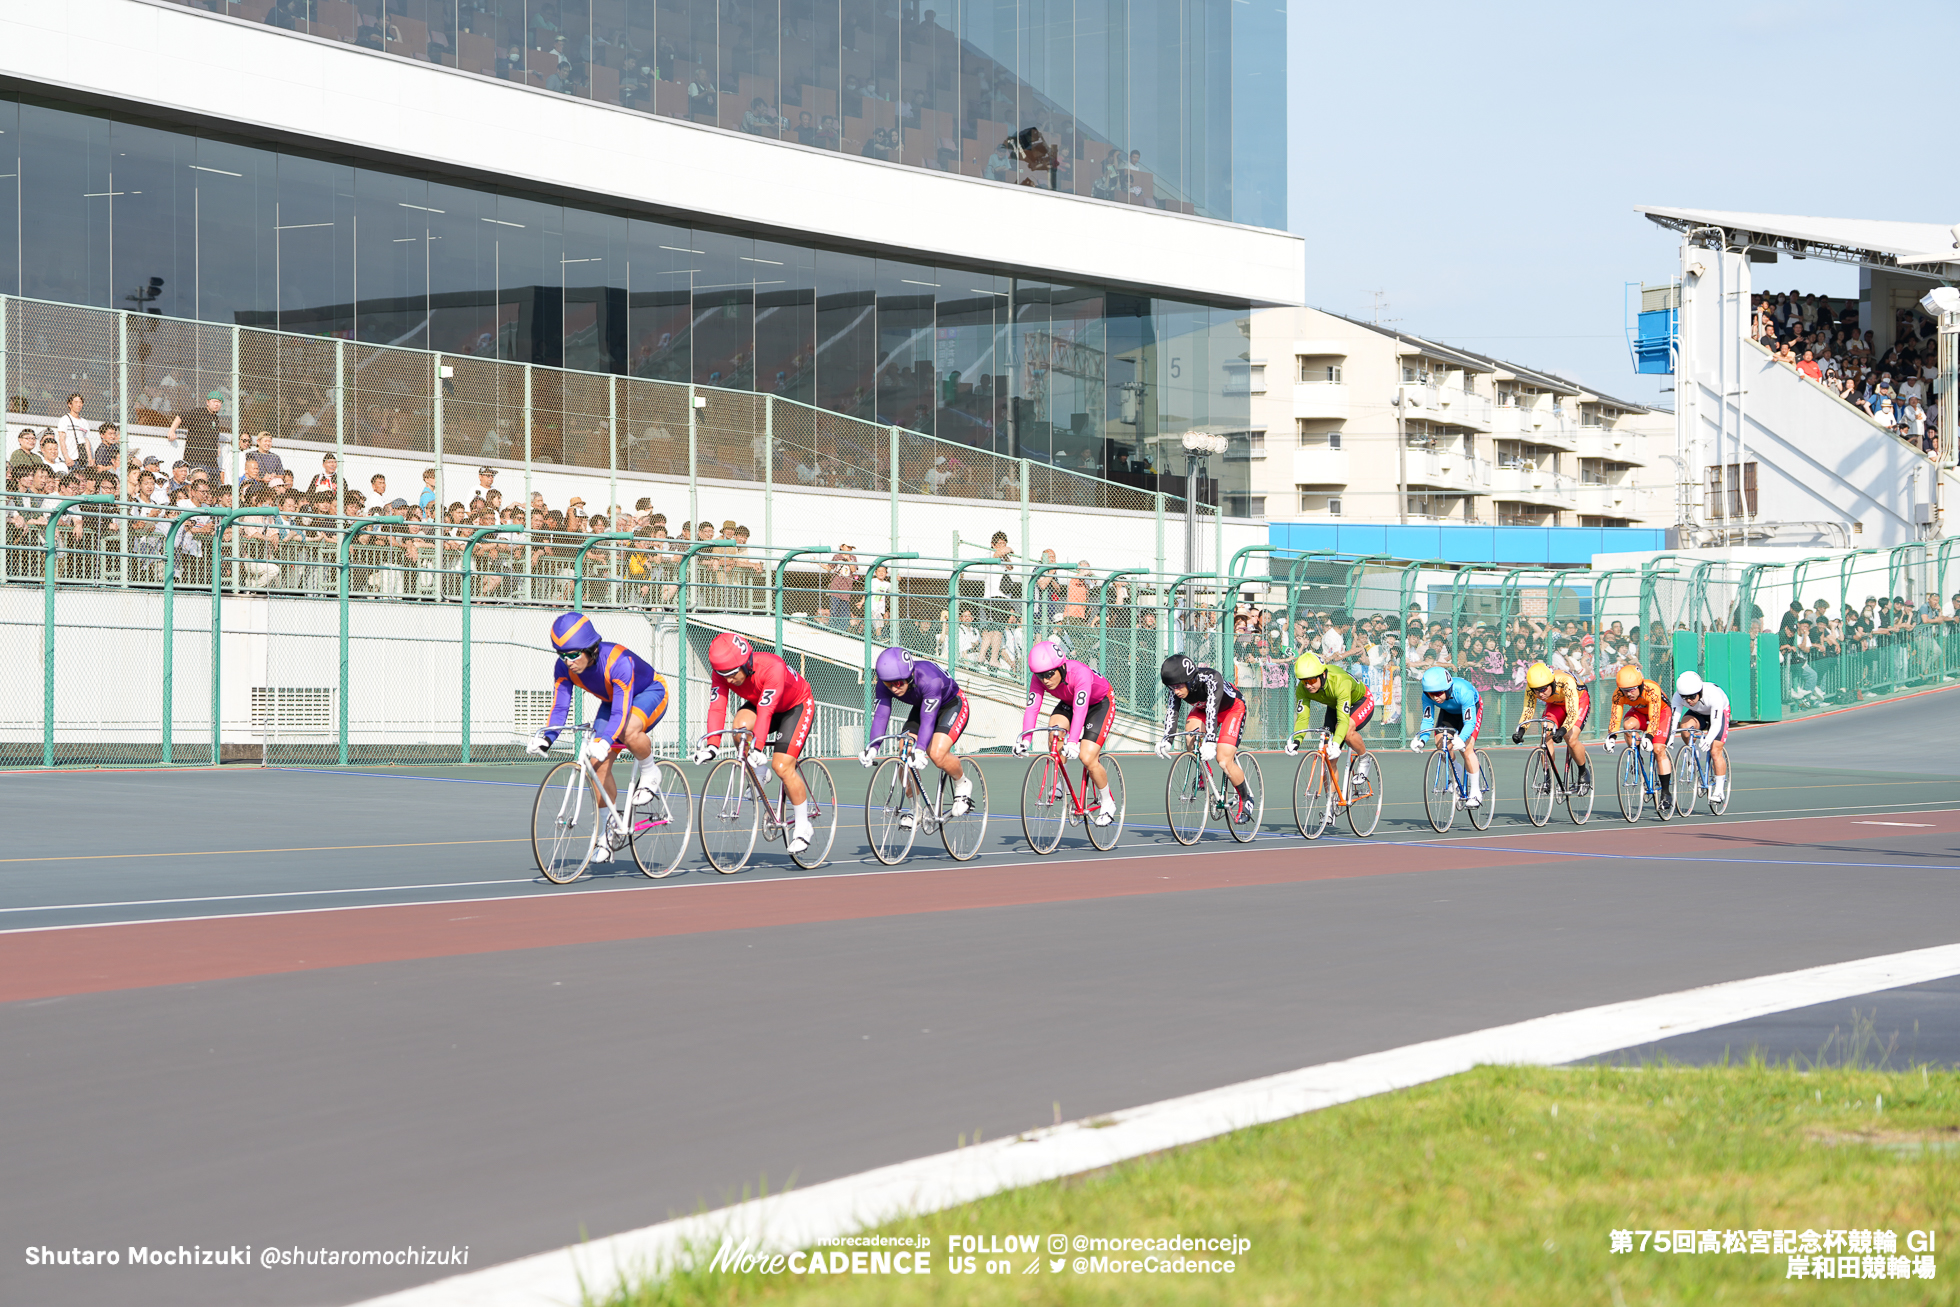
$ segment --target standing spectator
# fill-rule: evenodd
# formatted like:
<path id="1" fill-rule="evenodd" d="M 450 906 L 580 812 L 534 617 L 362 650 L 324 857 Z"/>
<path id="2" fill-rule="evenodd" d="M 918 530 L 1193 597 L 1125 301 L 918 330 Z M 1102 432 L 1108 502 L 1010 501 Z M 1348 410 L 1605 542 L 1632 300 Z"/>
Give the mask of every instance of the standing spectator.
<path id="1" fill-rule="evenodd" d="M 119 428 L 112 422 L 104 421 L 97 430 L 98 440 L 92 460 L 95 466 L 114 470 L 118 465 L 122 456 Z"/>
<path id="2" fill-rule="evenodd" d="M 308 486 L 308 493 L 314 495 L 326 493 L 338 498 L 343 483 L 338 471 L 338 460 L 334 454 L 329 453 L 322 456 L 321 471 L 312 477 Z"/>
<path id="3" fill-rule="evenodd" d="M 1010 672 L 1014 670 L 1006 661 L 1004 646 L 1005 623 L 1013 607 L 1008 589 L 1013 583 L 1013 563 L 1007 534 L 997 530 L 991 537 L 991 551 L 996 562 L 978 569 L 983 572 L 983 596 L 980 628 L 980 661 L 985 665 Z"/>
<path id="4" fill-rule="evenodd" d="M 882 641 L 887 639 L 894 586 L 887 565 L 880 565 L 866 582 L 865 617 L 869 630 L 875 639 Z"/>
<path id="5" fill-rule="evenodd" d="M 91 429 L 81 416 L 83 396 L 79 392 L 68 395 L 65 414 L 57 420 L 55 429 L 63 460 L 70 468 L 91 461 Z"/>
<path id="6" fill-rule="evenodd" d="M 850 543 L 841 543 L 826 568 L 826 586 L 828 593 L 828 624 L 835 630 L 845 629 L 849 624 L 852 605 L 851 594 L 856 588 L 858 572 L 856 556 Z M 703 527 L 711 529 L 710 524 L 702 523 Z"/>
<path id="7" fill-rule="evenodd" d="M 170 438 L 181 438 L 184 443 L 183 456 L 188 463 L 215 473 L 219 468 L 220 445 L 227 431 L 221 417 L 224 397 L 222 390 L 212 390 L 207 395 L 204 407 L 186 417 L 173 417 L 170 429 Z"/>
<path id="8" fill-rule="evenodd" d="M 269 482 L 281 476 L 285 470 L 283 459 L 272 449 L 273 437 L 269 432 L 260 431 L 255 438 L 255 447 L 262 478 Z"/>
<path id="9" fill-rule="evenodd" d="M 19 430 L 17 438 L 18 448 L 9 455 L 7 463 L 9 474 L 44 465 L 38 452 L 36 434 L 32 429 L 23 427 Z"/>

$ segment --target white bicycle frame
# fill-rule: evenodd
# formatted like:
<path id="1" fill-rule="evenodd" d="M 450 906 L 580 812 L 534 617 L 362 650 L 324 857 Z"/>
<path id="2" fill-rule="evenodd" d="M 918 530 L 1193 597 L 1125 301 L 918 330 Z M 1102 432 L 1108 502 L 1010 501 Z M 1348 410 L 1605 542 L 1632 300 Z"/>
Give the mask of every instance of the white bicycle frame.
<path id="1" fill-rule="evenodd" d="M 623 795 L 623 806 L 616 805 L 614 801 L 606 799 L 595 765 L 579 740 L 594 735 L 590 725 L 563 727 L 563 733 L 572 736 L 575 760 L 585 784 L 577 789 L 568 789 L 560 807 L 559 818 L 563 822 L 568 816 L 573 830 L 583 815 L 576 805 L 581 801 L 579 797 L 589 792 L 595 801 L 595 810 L 604 810 L 609 819 L 596 825 L 593 840 L 595 849 L 600 837 L 608 832 L 614 818 L 631 833 L 633 812 L 633 795 L 639 786 L 642 770 L 642 761 L 622 748 L 633 763 L 627 782 L 621 787 L 615 774 L 615 789 Z M 573 812 L 565 813 L 566 802 L 574 805 Z"/>

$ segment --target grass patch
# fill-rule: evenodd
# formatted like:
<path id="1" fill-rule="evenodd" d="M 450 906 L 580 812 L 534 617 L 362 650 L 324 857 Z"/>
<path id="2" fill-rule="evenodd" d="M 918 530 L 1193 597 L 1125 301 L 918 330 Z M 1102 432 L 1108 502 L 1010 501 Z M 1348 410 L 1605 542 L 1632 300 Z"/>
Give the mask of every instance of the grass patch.
<path id="1" fill-rule="evenodd" d="M 1610 1254 L 1610 1230 L 1896 1230 L 1903 1256 L 1907 1230 L 1928 1229 L 1960 1241 L 1960 1077 L 1951 1072 L 1769 1067 L 1758 1062 L 1724 1067 L 1479 1068 L 1473 1072 L 885 1227 L 882 1233 L 932 1236 L 930 1276 L 775 1276 L 694 1270 L 607 1300 L 608 1307 L 732 1307 L 737 1304 L 1085 1304 L 1599 1304 L 1603 1307 L 1817 1300 L 1897 1306 L 1956 1302 L 1949 1275 L 1960 1275 L 1960 1260 L 1940 1266 L 1936 1280 L 1788 1282 L 1786 1256 Z M 1244 1237 L 1252 1241 L 1232 1275 L 1051 1274 L 1048 1235 Z M 1012 1256 L 1013 1274 L 949 1274 L 949 1235 L 1037 1235 L 1043 1251 Z"/>

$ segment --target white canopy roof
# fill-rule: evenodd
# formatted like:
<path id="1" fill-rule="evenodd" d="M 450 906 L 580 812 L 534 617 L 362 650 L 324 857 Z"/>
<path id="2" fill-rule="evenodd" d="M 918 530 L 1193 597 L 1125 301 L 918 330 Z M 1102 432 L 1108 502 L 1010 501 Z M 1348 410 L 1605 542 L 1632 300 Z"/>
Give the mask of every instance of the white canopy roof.
<path id="1" fill-rule="evenodd" d="M 1931 223 L 1732 212 L 1638 205 L 1636 210 L 1660 225 L 1682 232 L 1698 226 L 1718 226 L 1730 232 L 1732 240 L 1790 252 L 1881 267 L 1908 265 L 1936 276 L 1941 269 L 1924 265 L 1960 264 L 1960 239 L 1953 228 Z"/>

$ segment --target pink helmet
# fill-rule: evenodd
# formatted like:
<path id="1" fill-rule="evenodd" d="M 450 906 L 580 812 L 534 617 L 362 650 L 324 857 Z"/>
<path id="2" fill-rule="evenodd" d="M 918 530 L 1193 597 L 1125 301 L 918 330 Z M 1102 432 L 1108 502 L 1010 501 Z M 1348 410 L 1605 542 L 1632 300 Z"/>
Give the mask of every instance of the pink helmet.
<path id="1" fill-rule="evenodd" d="M 1028 657 L 1028 664 L 1031 672 L 1037 675 L 1063 667 L 1065 660 L 1061 652 L 1052 641 L 1043 641 L 1034 645 L 1030 650 Z"/>

